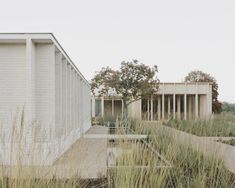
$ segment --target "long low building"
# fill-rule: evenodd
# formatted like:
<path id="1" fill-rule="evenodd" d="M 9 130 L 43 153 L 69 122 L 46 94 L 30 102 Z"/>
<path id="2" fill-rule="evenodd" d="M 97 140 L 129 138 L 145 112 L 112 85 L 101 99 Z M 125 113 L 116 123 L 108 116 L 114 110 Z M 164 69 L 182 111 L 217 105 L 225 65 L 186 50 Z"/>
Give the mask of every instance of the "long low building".
<path id="1" fill-rule="evenodd" d="M 132 103 L 128 106 L 128 116 L 136 119 L 148 121 L 159 121 L 173 119 L 192 119 L 199 118 L 204 119 L 210 117 L 212 113 L 212 84 L 203 82 L 201 83 L 159 83 L 159 90 L 157 94 L 147 98 L 136 101 Z M 111 92 L 106 96 L 100 97 L 96 95 L 92 97 L 92 116 L 95 117 L 119 117 L 123 115 L 123 102 L 120 96 L 115 95 L 115 93 Z"/>
<path id="2" fill-rule="evenodd" d="M 91 108 L 89 104 L 91 99 L 90 86 L 88 82 L 74 64 L 53 35 L 49 33 L 20 33 L 18 34 L 0 34 L 0 125 L 1 131 L 0 135 L 1 139 L 0 144 L 0 163 L 6 164 L 17 162 L 17 147 L 19 143 L 23 145 L 23 156 L 27 156 L 32 149 L 36 153 L 33 157 L 34 164 L 38 163 L 51 164 L 65 151 L 85 132 L 91 127 Z M 28 159 L 23 157 L 23 163 L 27 163 Z"/>

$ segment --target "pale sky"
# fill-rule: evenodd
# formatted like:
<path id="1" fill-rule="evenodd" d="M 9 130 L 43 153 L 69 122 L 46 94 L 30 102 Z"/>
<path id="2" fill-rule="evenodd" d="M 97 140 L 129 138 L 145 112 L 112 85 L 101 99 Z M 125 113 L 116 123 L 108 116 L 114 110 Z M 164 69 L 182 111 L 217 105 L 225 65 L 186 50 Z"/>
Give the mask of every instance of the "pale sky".
<path id="1" fill-rule="evenodd" d="M 147 0 L 115 0 L 43 0 L 17 0 L 13 1 L 9 0 L 1 0 L 0 23 L 0 32 L 52 32 L 86 78 L 90 80 L 96 71 L 100 69 L 104 66 L 109 66 L 115 68 L 119 67 L 121 61 L 126 60 L 137 59 L 141 62 L 151 66 L 155 64 L 159 66 L 159 79 L 163 82 L 176 82 L 183 81 L 184 76 L 189 72 L 196 69 L 204 71 L 211 74 L 217 79 L 220 89 L 220 94 L 219 99 L 223 101 L 235 102 L 235 89 L 234 85 L 235 77 L 235 0 L 155 0 L 151 1 Z"/>

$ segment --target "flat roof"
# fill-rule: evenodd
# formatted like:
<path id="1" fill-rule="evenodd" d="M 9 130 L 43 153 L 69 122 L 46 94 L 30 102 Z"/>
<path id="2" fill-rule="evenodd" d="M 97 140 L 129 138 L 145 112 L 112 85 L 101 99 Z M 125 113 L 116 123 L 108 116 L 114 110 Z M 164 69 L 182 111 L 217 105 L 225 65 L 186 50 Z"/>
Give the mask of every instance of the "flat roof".
<path id="1" fill-rule="evenodd" d="M 163 85 L 212 85 L 212 82 L 161 82 L 158 84 Z"/>
<path id="2" fill-rule="evenodd" d="M 0 33 L 0 43 L 20 43 L 25 42 L 26 39 L 29 38 L 33 40 L 35 42 L 40 42 L 46 43 L 52 41 L 55 45 L 60 51 L 63 55 L 69 62 L 81 77 L 85 80 L 86 84 L 90 86 L 90 84 L 83 74 L 80 72 L 78 68 L 66 52 L 53 34 L 54 33 L 48 33 L 44 32 L 46 33 Z"/>

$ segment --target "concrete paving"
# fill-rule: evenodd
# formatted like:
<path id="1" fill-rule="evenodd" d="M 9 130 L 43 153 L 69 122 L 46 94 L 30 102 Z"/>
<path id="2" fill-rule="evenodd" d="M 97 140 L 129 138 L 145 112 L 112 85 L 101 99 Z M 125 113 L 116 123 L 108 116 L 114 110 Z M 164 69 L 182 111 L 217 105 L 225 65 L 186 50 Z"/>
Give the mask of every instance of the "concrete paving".
<path id="1" fill-rule="evenodd" d="M 91 134 L 108 134 L 108 128 L 99 126 L 92 126 L 87 132 L 87 133 L 82 136 L 66 153 L 57 160 L 54 164 L 57 168 L 68 169 L 70 173 L 69 172 L 68 176 L 75 175 L 77 175 L 82 178 L 92 178 L 92 179 L 106 176 L 107 166 L 107 139 L 105 138 L 92 138 L 86 137 L 86 135 Z M 62 176 L 66 176 L 66 174 L 61 174 Z"/>
<path id="2" fill-rule="evenodd" d="M 85 135 L 90 134 L 108 134 L 108 128 L 104 126 L 100 126 L 96 125 L 97 126 L 93 126 L 89 129 L 88 130 L 85 134 Z"/>

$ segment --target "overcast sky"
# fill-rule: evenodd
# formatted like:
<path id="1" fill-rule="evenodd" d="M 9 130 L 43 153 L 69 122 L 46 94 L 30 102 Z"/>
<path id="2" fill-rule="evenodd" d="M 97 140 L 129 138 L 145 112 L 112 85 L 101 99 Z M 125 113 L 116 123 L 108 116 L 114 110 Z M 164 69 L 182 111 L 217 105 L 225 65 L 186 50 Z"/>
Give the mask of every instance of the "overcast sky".
<path id="1" fill-rule="evenodd" d="M 52 32 L 69 55 L 87 79 L 90 80 L 96 71 L 105 66 L 109 66 L 114 68 L 118 68 L 121 61 L 126 60 L 137 59 L 143 63 L 150 65 L 159 65 L 159 77 L 162 82 L 177 82 L 182 81 L 185 75 L 192 70 L 201 70 L 211 74 L 218 80 L 220 91 L 220 100 L 225 101 L 235 102 L 235 0 L 155 0 L 151 1 L 145 0 L 140 1 L 136 0 L 82 0 L 36 0 L 17 0 L 13 1 L 9 0 L 5 1 L 1 0 L 0 23 L 0 32 Z"/>

